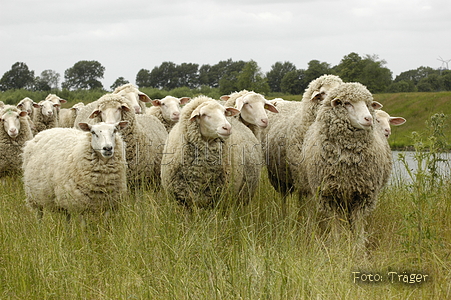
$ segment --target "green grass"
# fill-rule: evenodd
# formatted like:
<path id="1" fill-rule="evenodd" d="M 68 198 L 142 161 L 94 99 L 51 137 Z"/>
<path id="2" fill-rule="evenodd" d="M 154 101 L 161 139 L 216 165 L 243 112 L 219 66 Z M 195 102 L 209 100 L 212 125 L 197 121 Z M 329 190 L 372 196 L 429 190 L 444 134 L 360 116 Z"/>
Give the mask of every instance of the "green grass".
<path id="1" fill-rule="evenodd" d="M 433 206 L 422 209 L 422 218 L 428 220 L 422 228 L 431 232 L 428 236 L 419 235 L 417 220 L 411 213 L 417 211 L 413 190 L 408 185 L 388 186 L 380 196 L 380 203 L 369 219 L 369 253 L 367 257 L 353 251 L 352 245 L 344 238 L 340 247 L 328 246 L 318 229 L 318 224 L 309 208 L 309 201 L 300 202 L 293 197 L 287 199 L 286 212 L 282 211 L 282 200 L 263 176 L 257 195 L 248 206 L 221 204 L 214 208 L 188 211 L 159 192 L 135 191 L 121 209 L 109 219 L 90 217 L 85 228 L 75 217 L 70 224 L 59 213 L 46 213 L 41 223 L 25 205 L 22 185 L 19 178 L 6 178 L 0 186 L 0 299 L 408 299 L 449 299 L 451 295 L 451 257 L 451 200 L 450 185 L 446 183 L 429 196 Z M 426 273 L 430 279 L 422 284 L 390 283 L 387 275 L 389 271 Z M 379 273 L 383 278 L 383 282 L 371 284 L 353 283 L 353 272 Z"/>

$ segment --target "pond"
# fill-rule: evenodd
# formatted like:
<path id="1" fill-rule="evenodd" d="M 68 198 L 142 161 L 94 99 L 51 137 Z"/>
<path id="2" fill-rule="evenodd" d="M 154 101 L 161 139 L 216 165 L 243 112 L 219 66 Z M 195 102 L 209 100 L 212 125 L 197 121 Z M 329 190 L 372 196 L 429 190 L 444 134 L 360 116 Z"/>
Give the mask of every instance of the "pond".
<path id="1" fill-rule="evenodd" d="M 411 151 L 392 151 L 393 155 L 394 164 L 393 165 L 393 171 L 391 177 L 391 182 L 402 181 L 410 182 L 411 179 L 403 163 L 399 160 L 399 155 L 402 154 L 405 156 L 407 164 L 409 169 L 413 172 L 417 171 L 418 167 L 418 163 L 415 159 L 415 152 Z M 439 156 L 440 160 L 437 165 L 439 174 L 444 176 L 451 177 L 451 153 L 441 153 Z M 423 169 L 425 166 L 423 163 Z"/>

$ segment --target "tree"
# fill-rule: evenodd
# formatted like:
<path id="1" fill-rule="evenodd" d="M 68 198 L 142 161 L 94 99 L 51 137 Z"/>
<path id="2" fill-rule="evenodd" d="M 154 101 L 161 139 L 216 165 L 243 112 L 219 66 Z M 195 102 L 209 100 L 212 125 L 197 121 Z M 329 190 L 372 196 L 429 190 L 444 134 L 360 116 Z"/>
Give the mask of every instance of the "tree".
<path id="1" fill-rule="evenodd" d="M 247 63 L 239 74 L 237 78 L 237 87 L 239 91 L 245 89 L 254 91 L 258 93 L 266 94 L 270 92 L 270 88 L 265 78 L 261 72 L 260 69 L 255 61 L 252 60 Z"/>
<path id="2" fill-rule="evenodd" d="M 11 70 L 5 72 L 0 81 L 0 90 L 4 91 L 12 89 L 29 89 L 29 90 L 33 89 L 35 81 L 34 72 L 30 70 L 26 64 L 22 62 L 17 62 L 11 66 Z"/>
<path id="3" fill-rule="evenodd" d="M 307 86 L 305 79 L 305 71 L 301 69 L 297 70 L 296 70 L 286 73 L 281 82 L 281 91 L 284 93 L 296 95 L 303 94 L 303 93 Z"/>
<path id="4" fill-rule="evenodd" d="M 140 88 L 147 87 L 152 87 L 152 84 L 150 78 L 150 71 L 145 69 L 141 69 L 137 74 L 136 79 L 136 83 Z"/>
<path id="5" fill-rule="evenodd" d="M 110 86 L 110 89 L 113 90 L 120 86 L 124 85 L 130 82 L 127 79 L 126 81 L 124 77 L 120 77 L 116 79 L 114 83 Z"/>
<path id="6" fill-rule="evenodd" d="M 60 74 L 53 70 L 45 70 L 41 72 L 41 75 L 36 77 L 35 80 L 35 85 L 34 89 L 38 91 L 48 91 L 53 89 L 57 90 L 59 86 Z"/>
<path id="7" fill-rule="evenodd" d="M 304 81 L 307 85 L 312 81 L 321 76 L 325 74 L 330 74 L 331 72 L 331 68 L 329 63 L 325 62 L 321 62 L 317 60 L 311 60 L 308 64 L 308 68 L 304 73 Z"/>
<path id="8" fill-rule="evenodd" d="M 336 73 L 346 82 L 359 82 L 367 86 L 370 91 L 374 93 L 385 91 L 392 81 L 392 74 L 390 70 L 384 67 L 386 60 L 379 60 L 378 55 L 367 55 L 362 58 L 358 54 L 353 52 L 343 58 L 335 68 Z"/>
<path id="9" fill-rule="evenodd" d="M 177 66 L 178 76 L 178 87 L 188 87 L 191 89 L 197 88 L 199 85 L 199 74 L 198 72 L 199 66 L 198 64 L 190 63 L 182 63 L 181 65 Z"/>
<path id="10" fill-rule="evenodd" d="M 270 88 L 272 92 L 281 92 L 281 82 L 283 78 L 288 72 L 295 71 L 297 67 L 292 63 L 287 61 L 283 63 L 281 62 L 277 62 L 273 65 L 271 66 L 271 70 L 268 72 L 266 74 L 267 81 Z"/>
<path id="11" fill-rule="evenodd" d="M 98 80 L 103 78 L 105 69 L 99 62 L 95 61 L 84 61 L 86 60 L 75 63 L 73 67 L 66 70 L 64 75 L 65 79 L 65 82 L 63 82 L 62 87 L 69 90 L 84 89 L 102 89 L 103 87 L 102 83 Z"/>

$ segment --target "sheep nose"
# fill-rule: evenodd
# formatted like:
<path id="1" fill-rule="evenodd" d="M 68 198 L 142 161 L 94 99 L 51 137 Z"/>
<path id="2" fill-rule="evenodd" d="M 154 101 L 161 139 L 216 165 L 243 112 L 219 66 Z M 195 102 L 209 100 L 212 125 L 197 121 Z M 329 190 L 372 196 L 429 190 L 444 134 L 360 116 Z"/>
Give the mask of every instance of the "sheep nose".
<path id="1" fill-rule="evenodd" d="M 268 119 L 266 118 L 262 118 L 264 119 L 261 119 L 262 126 L 260 127 L 267 127 L 268 125 Z"/>
<path id="2" fill-rule="evenodd" d="M 107 151 L 111 151 L 112 150 L 112 146 L 105 146 L 104 145 L 103 150 Z"/>
<path id="3" fill-rule="evenodd" d="M 135 113 L 137 114 L 141 114 L 141 107 L 139 106 L 135 106 L 134 109 L 135 109 Z"/>
<path id="4" fill-rule="evenodd" d="M 366 116 L 368 117 L 364 117 L 364 120 L 368 122 L 372 122 L 372 117 L 370 116 Z"/>

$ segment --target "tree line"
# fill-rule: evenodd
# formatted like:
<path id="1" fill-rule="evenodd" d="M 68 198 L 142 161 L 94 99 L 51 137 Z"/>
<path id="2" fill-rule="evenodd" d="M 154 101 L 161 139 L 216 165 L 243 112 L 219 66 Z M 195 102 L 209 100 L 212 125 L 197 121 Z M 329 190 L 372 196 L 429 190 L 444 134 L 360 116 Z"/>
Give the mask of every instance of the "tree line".
<path id="1" fill-rule="evenodd" d="M 353 52 L 342 58 L 338 65 L 332 67 L 329 63 L 312 60 L 308 63 L 307 69 L 299 69 L 291 62 L 277 62 L 272 65 L 270 71 L 264 74 L 255 61 L 234 61 L 230 59 L 221 61 L 214 65 L 205 64 L 183 63 L 179 65 L 172 62 L 164 62 L 150 70 L 146 69 L 139 70 L 135 79 L 135 84 L 141 88 L 153 88 L 163 90 L 170 90 L 183 87 L 193 90 L 205 88 L 217 89 L 220 94 L 228 94 L 235 91 L 244 89 L 253 90 L 262 94 L 279 93 L 297 95 L 301 94 L 312 80 L 324 74 L 332 74 L 340 76 L 346 82 L 359 82 L 367 86 L 371 93 L 424 92 L 447 91 L 451 90 L 451 71 L 443 69 L 434 69 L 430 67 L 421 67 L 403 72 L 393 79 L 392 73 L 386 66 L 386 61 L 381 59 L 376 55 L 360 55 Z M 16 62 L 9 71 L 5 72 L 0 80 L 0 91 L 23 89 L 33 91 L 42 91 L 59 90 L 61 75 L 52 70 L 45 70 L 37 77 L 24 62 Z M 76 63 L 64 72 L 64 80 L 61 84 L 61 90 L 88 90 L 105 89 L 99 79 L 103 79 L 105 68 L 97 61 L 87 61 L 83 60 Z M 118 77 L 110 87 L 112 89 L 129 82 L 122 77 Z"/>

